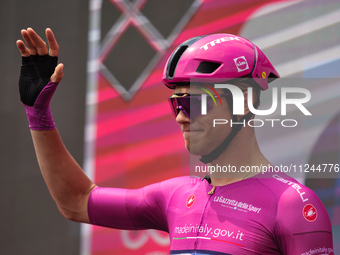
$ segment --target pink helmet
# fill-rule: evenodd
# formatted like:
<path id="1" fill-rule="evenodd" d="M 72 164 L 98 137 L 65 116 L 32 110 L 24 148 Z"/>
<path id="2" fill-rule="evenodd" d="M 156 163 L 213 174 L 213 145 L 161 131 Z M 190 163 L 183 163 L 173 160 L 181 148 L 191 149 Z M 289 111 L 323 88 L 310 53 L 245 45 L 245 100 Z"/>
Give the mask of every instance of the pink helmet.
<path id="1" fill-rule="evenodd" d="M 268 89 L 268 83 L 275 79 L 280 77 L 278 73 L 265 55 L 258 47 L 248 40 L 239 36 L 231 34 L 214 34 L 212 35 L 200 36 L 192 38 L 184 42 L 177 47 L 169 58 L 164 69 L 162 80 L 164 84 L 170 88 L 174 88 L 179 83 L 189 83 L 191 78 L 201 82 L 214 83 L 220 83 L 237 78 L 253 78 L 255 82 L 259 85 L 262 90 Z"/>

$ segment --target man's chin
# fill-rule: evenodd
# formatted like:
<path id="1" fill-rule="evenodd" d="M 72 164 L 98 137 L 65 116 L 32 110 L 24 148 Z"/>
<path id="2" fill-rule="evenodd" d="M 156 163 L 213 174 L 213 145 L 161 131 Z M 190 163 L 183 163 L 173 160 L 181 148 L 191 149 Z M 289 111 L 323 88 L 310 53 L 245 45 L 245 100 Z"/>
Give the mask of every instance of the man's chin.
<path id="1" fill-rule="evenodd" d="M 209 154 L 209 152 L 203 149 L 198 147 L 199 146 L 188 145 L 190 146 L 186 146 L 187 151 L 191 154 L 193 155 L 200 156 Z"/>

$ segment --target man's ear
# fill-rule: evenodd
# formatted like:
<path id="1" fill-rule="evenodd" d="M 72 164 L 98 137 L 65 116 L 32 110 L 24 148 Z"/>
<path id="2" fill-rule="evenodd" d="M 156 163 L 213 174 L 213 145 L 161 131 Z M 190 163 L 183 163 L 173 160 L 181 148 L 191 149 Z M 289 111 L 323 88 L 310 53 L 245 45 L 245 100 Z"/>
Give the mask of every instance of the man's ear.
<path id="1" fill-rule="evenodd" d="M 246 115 L 250 112 L 250 110 L 248 106 L 248 92 L 247 90 L 243 92 L 244 96 L 244 115 L 236 115 L 240 118 L 241 118 Z"/>
<path id="2" fill-rule="evenodd" d="M 248 91 L 247 89 L 244 93 L 244 116 L 248 114 L 250 111 L 250 110 L 248 106 Z"/>

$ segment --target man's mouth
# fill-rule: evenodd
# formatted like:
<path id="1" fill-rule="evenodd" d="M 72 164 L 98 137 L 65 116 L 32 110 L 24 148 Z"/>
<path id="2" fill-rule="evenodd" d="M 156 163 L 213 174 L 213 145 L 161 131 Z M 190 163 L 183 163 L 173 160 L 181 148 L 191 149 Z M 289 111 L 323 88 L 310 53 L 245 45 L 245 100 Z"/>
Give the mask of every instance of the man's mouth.
<path id="1" fill-rule="evenodd" d="M 189 135 L 194 135 L 204 131 L 205 130 L 199 129 L 185 129 L 184 128 L 183 133 L 184 136 Z"/>

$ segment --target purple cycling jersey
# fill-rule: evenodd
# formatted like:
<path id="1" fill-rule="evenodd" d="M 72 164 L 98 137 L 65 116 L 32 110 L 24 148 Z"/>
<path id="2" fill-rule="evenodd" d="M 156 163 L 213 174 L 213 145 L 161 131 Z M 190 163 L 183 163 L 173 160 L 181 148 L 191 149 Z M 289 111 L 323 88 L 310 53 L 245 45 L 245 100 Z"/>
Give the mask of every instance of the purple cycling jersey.
<path id="1" fill-rule="evenodd" d="M 333 254 L 332 233 L 330 220 L 326 210 L 321 202 L 314 192 L 283 173 L 266 173 L 224 186 L 218 186 L 212 196 L 207 193 L 214 187 L 205 179 L 186 177 L 175 178 L 134 190 L 96 187 L 92 192 L 88 204 L 88 213 L 92 224 L 119 229 L 156 229 L 168 232 L 170 236 L 170 254 L 177 254 L 280 254 L 298 254 L 302 255 L 317 254 Z"/>

